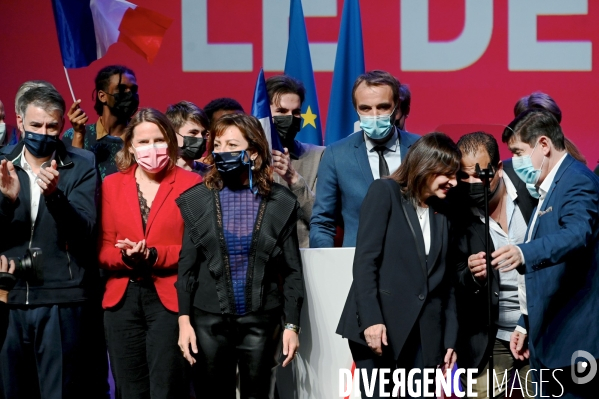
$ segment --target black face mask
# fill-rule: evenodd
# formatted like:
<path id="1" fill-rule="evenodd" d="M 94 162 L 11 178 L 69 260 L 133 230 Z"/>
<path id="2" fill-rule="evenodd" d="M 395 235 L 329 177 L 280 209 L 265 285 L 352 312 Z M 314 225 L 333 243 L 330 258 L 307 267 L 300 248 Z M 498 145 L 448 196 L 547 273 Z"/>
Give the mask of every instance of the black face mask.
<path id="1" fill-rule="evenodd" d="M 253 180 L 252 176 L 253 174 L 251 169 L 252 163 L 249 156 L 245 150 L 229 152 L 212 153 L 216 167 L 225 185 L 234 186 L 241 184 L 239 180 L 243 172 L 247 170 L 249 175 L 249 181 L 250 187 L 253 187 Z"/>
<path id="2" fill-rule="evenodd" d="M 136 113 L 139 106 L 139 96 L 137 92 L 137 85 L 133 86 L 129 91 L 125 91 L 125 86 L 121 84 L 122 78 L 122 74 L 119 74 L 119 81 L 117 86 L 119 89 L 118 93 L 110 94 L 115 100 L 113 107 L 109 105 L 112 114 L 122 121 L 128 121 Z"/>
<path id="3" fill-rule="evenodd" d="M 205 151 L 206 147 L 206 140 L 202 137 L 183 136 L 183 146 L 180 147 L 181 157 L 185 159 L 189 159 L 194 160 L 198 159 L 202 156 Z"/>
<path id="4" fill-rule="evenodd" d="M 244 171 L 244 167 L 250 166 L 250 162 L 246 160 L 246 153 L 244 149 L 242 151 L 213 153 L 214 162 L 217 169 L 223 179 L 233 176 L 242 175 L 240 174 Z"/>
<path id="5" fill-rule="evenodd" d="M 24 144 L 27 149 L 34 157 L 39 158 L 44 158 L 51 155 L 55 151 L 57 147 L 58 139 L 58 135 L 53 136 L 36 133 L 28 131 L 26 131 L 23 140 Z"/>
<path id="6" fill-rule="evenodd" d="M 112 114 L 116 116 L 119 120 L 129 120 L 136 113 L 139 106 L 139 98 L 138 94 L 130 91 L 125 92 L 118 92 L 112 95 L 114 98 L 115 102 L 113 106 L 109 106 Z"/>
<path id="7" fill-rule="evenodd" d="M 288 143 L 293 142 L 296 136 L 301 128 L 301 118 L 290 115 L 284 115 L 280 116 L 273 116 L 273 122 L 281 139 L 284 143 Z"/>
<path id="8" fill-rule="evenodd" d="M 463 194 L 467 196 L 470 200 L 472 205 L 480 208 L 484 208 L 485 204 L 484 193 L 484 186 L 482 182 L 476 183 L 472 183 L 460 182 L 459 186 Z M 489 202 L 491 202 L 495 196 L 498 191 L 499 185 L 498 183 L 494 190 L 489 192 Z"/>

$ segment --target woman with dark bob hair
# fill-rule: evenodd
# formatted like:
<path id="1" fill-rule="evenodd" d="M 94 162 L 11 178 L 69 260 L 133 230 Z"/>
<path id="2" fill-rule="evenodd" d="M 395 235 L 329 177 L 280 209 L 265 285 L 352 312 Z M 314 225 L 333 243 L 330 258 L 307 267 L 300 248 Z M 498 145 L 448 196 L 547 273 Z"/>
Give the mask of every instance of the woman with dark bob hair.
<path id="1" fill-rule="evenodd" d="M 184 227 L 183 221 L 175 203 L 180 194 L 202 181 L 198 175 L 176 166 L 178 152 L 177 141 L 174 130 L 164 114 L 154 109 L 141 109 L 132 119 L 123 135 L 124 147 L 117 153 L 116 162 L 120 172 L 107 176 L 102 185 L 101 233 L 102 237 L 99 255 L 100 267 L 110 271 L 103 299 L 105 332 L 117 396 L 121 398 L 189 398 L 188 364 L 181 357 L 176 343 L 178 332 L 178 313 L 177 294 L 174 286 L 177 276 L 177 269 Z"/>
<path id="2" fill-rule="evenodd" d="M 453 141 L 443 133 L 432 133 L 422 137 L 412 145 L 399 169 L 387 178 L 373 181 L 362 204 L 353 269 L 353 282 L 336 332 L 347 339 L 357 368 L 368 370 L 369 377 L 374 369 L 406 369 L 406 375 L 412 369 L 434 368 L 439 366 L 451 370 L 456 360 L 454 349 L 457 336 L 457 320 L 453 287 L 455 270 L 447 259 L 449 236 L 448 220 L 442 211 L 441 200 L 445 198 L 448 190 L 457 185 L 456 176 L 460 166 L 461 153 Z M 379 398 L 378 377 L 373 397 Z M 391 394 L 392 381 L 383 388 Z"/>
<path id="3" fill-rule="evenodd" d="M 302 269 L 296 226 L 299 205 L 294 195 L 286 188 L 273 182 L 269 146 L 259 121 L 254 117 L 242 114 L 229 114 L 216 121 L 211 130 L 209 149 L 213 150 L 206 161 L 213 166 L 203 183 L 187 191 L 177 200 L 185 225 L 177 285 L 179 301 L 179 345 L 184 356 L 192 364 L 197 363 L 193 377 L 196 390 L 209 398 L 235 398 L 236 367 L 239 367 L 241 398 L 268 398 L 272 395 L 275 370 L 282 337 L 284 367 L 293 359 L 299 346 L 299 324 L 304 292 Z"/>

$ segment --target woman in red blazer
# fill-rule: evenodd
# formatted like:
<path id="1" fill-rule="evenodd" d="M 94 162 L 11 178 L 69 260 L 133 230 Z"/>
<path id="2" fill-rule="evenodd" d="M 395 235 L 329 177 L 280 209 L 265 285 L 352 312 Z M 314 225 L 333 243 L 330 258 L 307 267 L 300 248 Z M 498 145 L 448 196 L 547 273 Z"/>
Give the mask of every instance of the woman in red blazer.
<path id="1" fill-rule="evenodd" d="M 178 148 L 174 129 L 163 114 L 153 109 L 143 109 L 133 117 L 123 136 L 124 146 L 115 159 L 121 172 L 108 176 L 102 184 L 101 241 L 99 266 L 112 272 L 108 280 L 103 300 L 106 339 L 118 398 L 189 398 L 188 367 L 177 345 L 178 335 L 178 306 L 175 285 L 179 255 L 181 248 L 184 224 L 175 200 L 184 191 L 201 182 L 199 175 L 176 167 Z"/>

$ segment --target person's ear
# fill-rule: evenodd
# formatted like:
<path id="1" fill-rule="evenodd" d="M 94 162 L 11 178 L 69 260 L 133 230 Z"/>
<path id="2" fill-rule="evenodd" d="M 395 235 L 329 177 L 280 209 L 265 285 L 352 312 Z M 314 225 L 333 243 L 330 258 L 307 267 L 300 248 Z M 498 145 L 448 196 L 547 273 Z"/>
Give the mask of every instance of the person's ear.
<path id="1" fill-rule="evenodd" d="M 495 175 L 500 178 L 503 178 L 503 162 L 501 161 L 500 160 L 497 166 L 495 171 Z"/>
<path id="2" fill-rule="evenodd" d="M 17 125 L 17 126 L 19 130 L 23 135 L 25 131 L 24 125 L 24 122 L 22 116 L 19 114 L 18 113 L 16 117 Z"/>
<path id="3" fill-rule="evenodd" d="M 97 97 L 102 104 L 107 104 L 108 99 L 108 95 L 102 90 L 98 90 L 97 93 Z"/>
<path id="4" fill-rule="evenodd" d="M 541 147 L 542 152 L 545 157 L 547 157 L 550 155 L 552 142 L 549 138 L 545 136 L 541 136 L 540 140 L 539 138 L 539 143 Z"/>

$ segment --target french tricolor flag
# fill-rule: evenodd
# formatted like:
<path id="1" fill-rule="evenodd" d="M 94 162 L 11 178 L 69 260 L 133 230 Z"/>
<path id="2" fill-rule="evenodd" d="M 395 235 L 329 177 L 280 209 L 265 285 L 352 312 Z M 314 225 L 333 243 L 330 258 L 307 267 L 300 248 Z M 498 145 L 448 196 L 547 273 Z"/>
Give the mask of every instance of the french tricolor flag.
<path id="1" fill-rule="evenodd" d="M 78 68 L 85 67 L 105 55 L 109 47 L 116 42 L 122 42 L 152 63 L 159 49 L 166 31 L 172 22 L 172 19 L 148 9 L 123 0 L 52 0 L 53 8 L 64 68 Z"/>
<path id="2" fill-rule="evenodd" d="M 257 79 L 253 98 L 251 114 L 259 120 L 262 126 L 271 150 L 277 150 L 281 152 L 285 152 L 281 143 L 280 138 L 273 125 L 270 107 L 270 102 L 267 91 L 263 68 L 261 69 Z"/>

